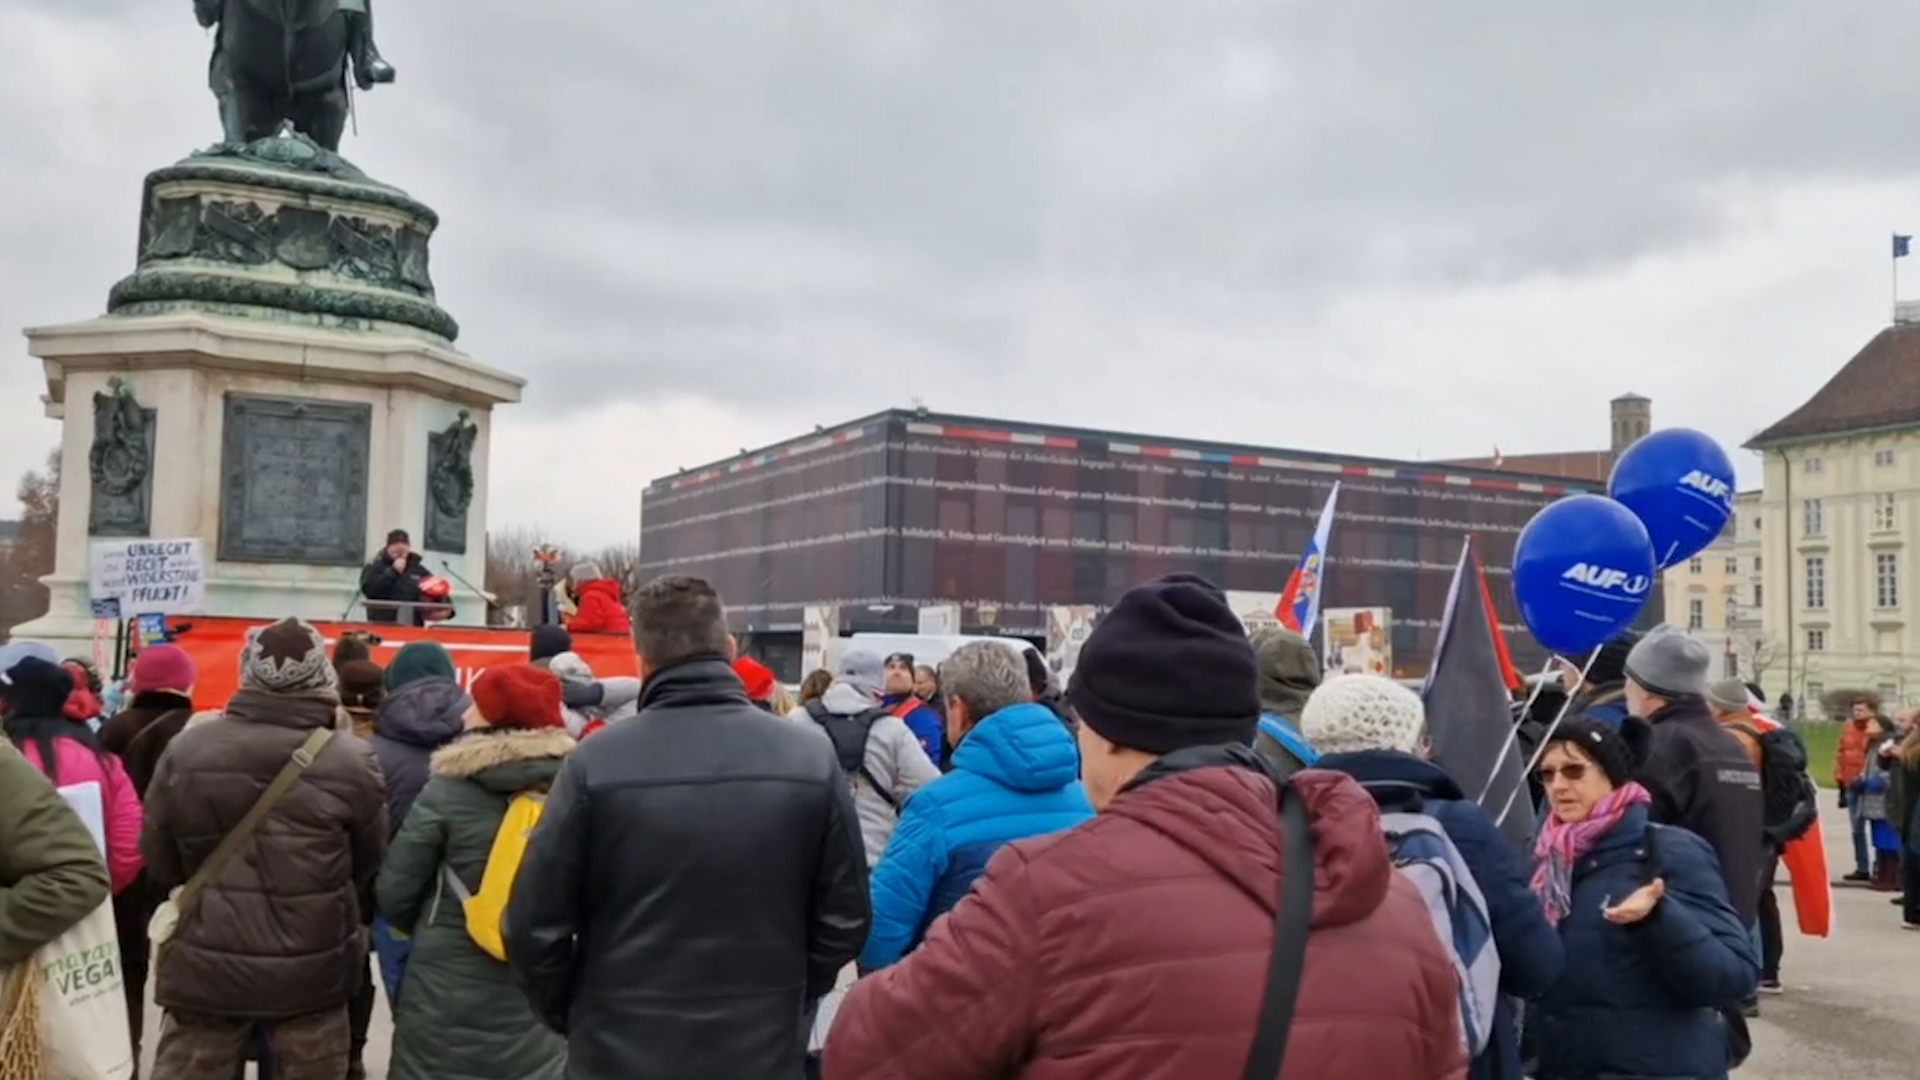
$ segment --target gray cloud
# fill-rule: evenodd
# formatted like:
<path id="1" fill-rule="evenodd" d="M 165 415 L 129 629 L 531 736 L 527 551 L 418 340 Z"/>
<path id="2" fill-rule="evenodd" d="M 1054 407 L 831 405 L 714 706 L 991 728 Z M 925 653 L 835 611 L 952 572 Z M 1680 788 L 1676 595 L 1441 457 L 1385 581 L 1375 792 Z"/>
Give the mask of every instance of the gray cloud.
<path id="1" fill-rule="evenodd" d="M 1079 394 L 1084 372 L 1174 362 L 1218 369 L 1264 391 L 1284 391 L 1291 370 L 1261 343 L 1281 322 L 1310 335 L 1340 298 L 1371 289 L 1451 289 L 1613 271 L 1651 255 L 1715 243 L 1737 225 L 1735 192 L 1908 176 L 1920 168 L 1920 145 L 1899 137 L 1920 10 L 1867 1 L 1709 0 L 1575 5 L 1489 0 L 1463 7 L 1401 0 L 1259 5 L 1225 0 L 1051 0 L 964 5 L 932 0 L 713 0 L 707 3 L 375 0 L 384 47 L 403 71 L 399 85 L 362 96 L 351 158 L 442 210 L 435 275 L 475 354 L 533 378 L 527 409 L 538 416 L 612 398 L 682 393 L 729 402 L 748 388 L 779 394 L 820 420 L 853 410 L 848 388 L 873 385 L 857 408 L 897 399 L 891 373 L 909 371 L 954 407 L 1006 407 L 1004 394 L 979 388 L 1017 372 L 1034 393 Z M 87 316 L 128 266 L 140 174 L 216 136 L 200 73 L 205 45 L 184 2 L 10 0 L 32 34 L 56 26 L 94 45 L 93 60 L 26 47 L 0 86 L 16 96 L 35 75 L 86 91 L 80 99 L 40 99 L 0 120 L 10 200 L 0 207 L 0 326 Z M 1327 403 L 1365 402 L 1396 370 L 1366 358 L 1326 380 Z"/>

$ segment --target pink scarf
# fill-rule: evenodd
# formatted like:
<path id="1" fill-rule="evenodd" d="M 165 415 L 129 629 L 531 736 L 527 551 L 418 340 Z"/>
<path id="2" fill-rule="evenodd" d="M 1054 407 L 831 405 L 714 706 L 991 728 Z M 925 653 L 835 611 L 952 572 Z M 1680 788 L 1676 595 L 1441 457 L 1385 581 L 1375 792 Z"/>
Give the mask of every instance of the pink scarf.
<path id="1" fill-rule="evenodd" d="M 1535 848 L 1536 866 L 1531 885 L 1542 902 L 1545 915 L 1550 924 L 1557 926 L 1571 908 L 1572 867 L 1589 853 L 1597 842 L 1617 825 L 1630 808 L 1651 803 L 1650 793 L 1638 783 L 1630 782 L 1612 791 L 1596 803 L 1586 819 L 1576 823 L 1564 823 L 1549 814 L 1540 832 Z"/>

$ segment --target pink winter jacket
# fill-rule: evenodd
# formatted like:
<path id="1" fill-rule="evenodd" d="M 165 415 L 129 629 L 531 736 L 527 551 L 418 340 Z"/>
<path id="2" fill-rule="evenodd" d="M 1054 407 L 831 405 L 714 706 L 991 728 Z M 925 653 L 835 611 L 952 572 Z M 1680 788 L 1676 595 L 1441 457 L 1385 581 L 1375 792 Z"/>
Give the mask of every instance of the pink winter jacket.
<path id="1" fill-rule="evenodd" d="M 144 818 L 138 794 L 119 759 L 110 753 L 97 755 L 81 744 L 69 738 L 55 738 L 51 740 L 56 757 L 58 786 L 66 786 L 94 782 L 100 783 L 104 806 L 107 856 L 106 861 L 114 893 L 118 893 L 138 877 L 144 865 L 139 845 Z M 42 774 L 47 774 L 35 739 L 27 739 L 20 751 Z"/>

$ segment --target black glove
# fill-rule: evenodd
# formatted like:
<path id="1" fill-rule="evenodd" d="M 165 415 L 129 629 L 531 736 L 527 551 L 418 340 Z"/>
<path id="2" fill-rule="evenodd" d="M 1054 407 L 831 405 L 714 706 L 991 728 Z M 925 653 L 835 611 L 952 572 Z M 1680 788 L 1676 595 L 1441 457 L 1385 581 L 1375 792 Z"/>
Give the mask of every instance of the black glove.
<path id="1" fill-rule="evenodd" d="M 1848 808 L 1848 793 L 1847 788 L 1843 787 L 1838 790 L 1838 805 L 1839 809 L 1844 810 Z"/>

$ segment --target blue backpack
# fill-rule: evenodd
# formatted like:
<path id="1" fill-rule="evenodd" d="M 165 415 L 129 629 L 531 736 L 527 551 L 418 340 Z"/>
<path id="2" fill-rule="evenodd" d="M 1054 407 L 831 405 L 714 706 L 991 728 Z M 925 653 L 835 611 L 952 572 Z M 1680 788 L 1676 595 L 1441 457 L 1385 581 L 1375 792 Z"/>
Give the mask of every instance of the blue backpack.
<path id="1" fill-rule="evenodd" d="M 1258 730 L 1273 739 L 1291 755 L 1300 761 L 1303 767 L 1310 768 L 1316 764 L 1320 755 L 1293 725 L 1276 714 L 1262 713 L 1258 721 Z"/>
<path id="2" fill-rule="evenodd" d="M 1449 947 L 1458 981 L 1463 1031 L 1469 1057 L 1478 1057 L 1490 1043 L 1494 1026 L 1494 1012 L 1500 996 L 1501 967 L 1486 901 L 1456 846 L 1433 816 L 1418 812 L 1395 811 L 1381 813 L 1381 824 L 1395 868 L 1419 888 L 1440 941 Z"/>

